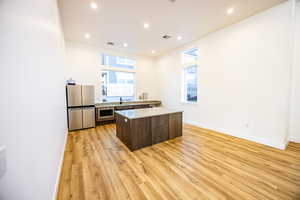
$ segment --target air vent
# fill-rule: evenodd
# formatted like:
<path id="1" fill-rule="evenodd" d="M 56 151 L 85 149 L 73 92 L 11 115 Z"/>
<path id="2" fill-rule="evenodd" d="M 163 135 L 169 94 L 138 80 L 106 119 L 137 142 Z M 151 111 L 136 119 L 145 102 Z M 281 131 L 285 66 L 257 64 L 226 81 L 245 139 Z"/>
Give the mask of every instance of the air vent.
<path id="1" fill-rule="evenodd" d="M 114 46 L 114 42 L 107 42 L 107 45 Z"/>
<path id="2" fill-rule="evenodd" d="M 166 39 L 168 39 L 172 37 L 169 35 L 165 35 L 161 38 Z"/>

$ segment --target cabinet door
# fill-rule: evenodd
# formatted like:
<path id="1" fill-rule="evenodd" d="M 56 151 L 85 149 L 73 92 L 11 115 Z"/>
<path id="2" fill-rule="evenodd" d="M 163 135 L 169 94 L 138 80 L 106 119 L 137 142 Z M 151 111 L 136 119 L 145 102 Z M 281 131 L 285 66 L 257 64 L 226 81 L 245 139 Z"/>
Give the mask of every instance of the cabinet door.
<path id="1" fill-rule="evenodd" d="M 169 139 L 172 139 L 177 137 L 182 136 L 182 113 L 173 113 L 175 114 L 170 114 L 169 117 Z"/>
<path id="2" fill-rule="evenodd" d="M 152 140 L 152 144 L 156 144 L 167 140 L 169 139 L 169 116 L 167 115 L 162 115 L 160 116 L 156 116 L 151 118 L 151 122 Z"/>
<path id="3" fill-rule="evenodd" d="M 131 149 L 131 144 L 130 135 L 131 131 L 130 126 L 130 120 L 118 114 L 116 114 L 117 119 L 116 122 L 116 134 L 119 139 L 129 148 Z"/>
<path id="4" fill-rule="evenodd" d="M 68 106 L 81 106 L 82 104 L 82 98 L 81 89 L 81 85 L 68 85 L 67 88 L 67 96 Z"/>
<path id="5" fill-rule="evenodd" d="M 82 118 L 83 124 L 83 128 L 88 128 L 95 127 L 95 108 L 93 107 L 89 107 L 91 108 L 83 108 L 83 120 Z"/>
<path id="6" fill-rule="evenodd" d="M 150 118 L 137 118 L 139 119 L 135 119 L 131 120 L 131 124 L 130 129 L 131 127 L 131 133 L 132 149 L 133 150 L 139 149 L 147 146 L 151 146 L 152 144 L 151 122 Z"/>
<path id="7" fill-rule="evenodd" d="M 70 132 L 72 130 L 82 129 L 83 125 L 82 127 L 82 108 L 69 108 L 68 111 L 69 128 Z"/>

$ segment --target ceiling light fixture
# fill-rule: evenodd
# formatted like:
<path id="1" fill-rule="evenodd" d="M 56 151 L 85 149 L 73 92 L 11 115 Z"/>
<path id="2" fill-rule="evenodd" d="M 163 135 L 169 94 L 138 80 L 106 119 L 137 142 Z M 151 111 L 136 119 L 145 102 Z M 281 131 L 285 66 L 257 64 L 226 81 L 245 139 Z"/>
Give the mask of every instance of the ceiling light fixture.
<path id="1" fill-rule="evenodd" d="M 84 35 L 86 39 L 90 39 L 90 37 L 91 37 L 89 33 L 87 33 Z"/>
<path id="2" fill-rule="evenodd" d="M 91 2 L 90 5 L 91 8 L 95 10 L 96 8 L 97 10 L 98 6 L 96 2 Z"/>
<path id="3" fill-rule="evenodd" d="M 181 40 L 183 38 L 181 36 L 177 36 L 177 40 Z"/>
<path id="4" fill-rule="evenodd" d="M 151 53 L 154 54 L 155 52 L 155 50 L 152 50 Z"/>
<path id="5" fill-rule="evenodd" d="M 234 12 L 234 8 L 229 8 L 227 11 L 228 16 L 229 15 L 233 13 Z"/>
<path id="6" fill-rule="evenodd" d="M 129 45 L 127 43 L 123 43 L 123 46 L 126 47 Z"/>
<path id="7" fill-rule="evenodd" d="M 147 29 L 151 26 L 147 23 L 144 23 L 144 28 Z"/>
<path id="8" fill-rule="evenodd" d="M 170 39 L 172 37 L 169 35 L 165 35 L 161 37 L 164 39 Z"/>
<path id="9" fill-rule="evenodd" d="M 109 41 L 108 43 L 107 41 L 107 45 L 114 46 L 114 42 Z"/>

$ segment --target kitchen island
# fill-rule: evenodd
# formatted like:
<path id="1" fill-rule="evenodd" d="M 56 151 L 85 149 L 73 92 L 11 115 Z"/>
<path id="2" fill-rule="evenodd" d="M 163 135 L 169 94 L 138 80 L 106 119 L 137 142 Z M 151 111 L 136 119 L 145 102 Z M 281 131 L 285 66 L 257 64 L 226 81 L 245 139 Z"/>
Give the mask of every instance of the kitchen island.
<path id="1" fill-rule="evenodd" d="M 182 136 L 182 111 L 170 109 L 162 107 L 158 107 L 156 108 L 149 108 L 132 110 L 128 110 L 116 111 L 116 127 L 117 137 L 132 151 L 148 146 L 172 139 L 177 137 Z"/>

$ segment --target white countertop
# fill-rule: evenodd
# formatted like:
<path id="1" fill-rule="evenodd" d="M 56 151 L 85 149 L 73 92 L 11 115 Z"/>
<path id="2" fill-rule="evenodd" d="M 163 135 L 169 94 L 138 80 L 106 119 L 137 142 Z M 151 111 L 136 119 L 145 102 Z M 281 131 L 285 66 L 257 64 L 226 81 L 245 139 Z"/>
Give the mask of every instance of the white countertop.
<path id="1" fill-rule="evenodd" d="M 184 112 L 180 110 L 166 108 L 164 107 L 154 107 L 156 108 L 152 108 L 138 109 L 128 110 L 116 111 L 116 113 L 121 115 L 129 119 L 145 118 L 148 117 L 156 116 L 168 114 Z"/>

